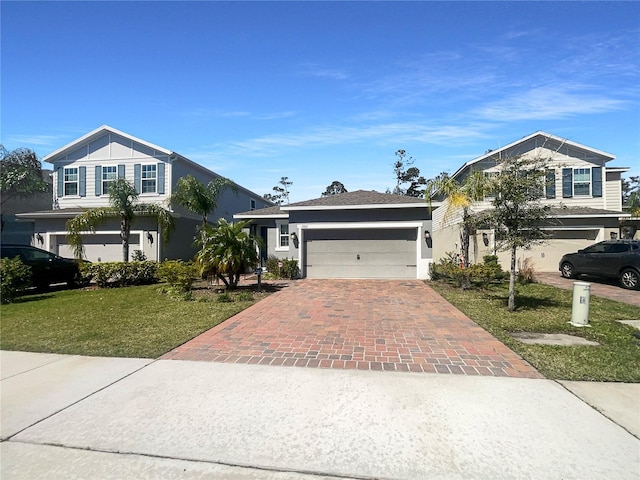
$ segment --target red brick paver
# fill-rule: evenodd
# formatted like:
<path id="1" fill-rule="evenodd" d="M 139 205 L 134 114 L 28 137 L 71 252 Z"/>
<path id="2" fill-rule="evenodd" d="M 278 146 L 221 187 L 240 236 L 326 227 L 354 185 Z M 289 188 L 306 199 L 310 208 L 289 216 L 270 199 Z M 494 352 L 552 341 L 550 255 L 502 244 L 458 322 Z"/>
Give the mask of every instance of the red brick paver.
<path id="1" fill-rule="evenodd" d="M 504 345 L 450 304 L 423 282 L 416 280 L 397 281 L 379 280 L 302 280 L 296 282 L 163 356 L 164 359 L 198 360 L 269 365 L 368 370 L 543 378 L 536 370 Z"/>

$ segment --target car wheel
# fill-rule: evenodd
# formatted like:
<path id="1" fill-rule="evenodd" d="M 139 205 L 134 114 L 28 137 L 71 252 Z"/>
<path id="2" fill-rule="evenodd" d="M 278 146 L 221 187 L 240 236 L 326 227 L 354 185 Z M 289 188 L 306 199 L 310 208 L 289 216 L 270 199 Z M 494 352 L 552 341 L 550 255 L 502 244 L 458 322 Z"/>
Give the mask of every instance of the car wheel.
<path id="1" fill-rule="evenodd" d="M 568 262 L 564 262 L 561 266 L 561 273 L 562 277 L 567 278 L 574 278 L 576 277 L 576 273 L 574 268 L 572 264 Z"/>
<path id="2" fill-rule="evenodd" d="M 634 269 L 630 268 L 623 270 L 620 276 L 620 282 L 623 287 L 627 289 L 637 290 L 640 289 L 640 274 Z"/>

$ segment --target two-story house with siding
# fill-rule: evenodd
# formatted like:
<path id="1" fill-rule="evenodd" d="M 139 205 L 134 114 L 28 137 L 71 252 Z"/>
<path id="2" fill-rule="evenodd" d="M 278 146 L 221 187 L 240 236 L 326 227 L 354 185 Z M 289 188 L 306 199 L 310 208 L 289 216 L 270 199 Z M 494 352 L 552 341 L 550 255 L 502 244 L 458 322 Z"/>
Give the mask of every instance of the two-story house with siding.
<path id="1" fill-rule="evenodd" d="M 461 184 L 473 171 L 481 171 L 488 175 L 498 175 L 500 159 L 519 156 L 541 159 L 546 162 L 546 186 L 542 202 L 551 206 L 550 217 L 544 227 L 548 236 L 547 241 L 528 250 L 518 250 L 518 258 L 530 258 L 538 272 L 552 272 L 558 270 L 558 263 L 563 254 L 576 251 L 598 241 L 621 237 L 620 220 L 630 216 L 622 212 L 622 190 L 621 175 L 630 169 L 623 167 L 611 167 L 607 165 L 616 156 L 599 150 L 543 132 L 538 131 L 497 150 L 490 151 L 464 164 L 452 176 Z M 435 262 L 446 256 L 447 252 L 460 253 L 461 212 L 447 212 L 446 200 L 442 206 L 433 212 L 433 254 Z M 509 266 L 509 252 L 497 252 L 494 232 L 490 229 L 476 231 L 470 242 L 470 263 L 482 263 L 484 255 L 497 254 L 503 267 Z M 471 211 L 476 213 L 491 208 L 491 199 L 488 198 L 471 206 Z M 639 234 L 631 231 L 631 236 Z"/>
<path id="2" fill-rule="evenodd" d="M 109 206 L 109 184 L 119 178 L 125 178 L 134 184 L 141 202 L 161 205 L 172 213 L 176 227 L 168 242 L 164 242 L 155 219 L 142 217 L 134 219 L 130 239 L 130 253 L 140 249 L 149 260 L 190 259 L 195 254 L 194 237 L 202 218 L 176 205 L 171 206 L 168 201 L 179 178 L 191 175 L 205 184 L 221 176 L 177 153 L 107 126 L 102 126 L 44 157 L 43 161 L 53 164 L 53 209 L 18 214 L 19 220 L 34 222 L 32 245 L 66 257 L 73 257 L 73 251 L 66 241 L 66 222 L 86 209 Z M 85 259 L 95 262 L 122 260 L 119 219 L 115 216 L 93 233 L 88 232 L 83 236 Z M 236 189 L 226 189 L 220 196 L 216 210 L 209 215 L 209 220 L 214 222 L 221 217 L 231 221 L 235 213 L 274 205 L 255 193 L 238 185 Z"/>

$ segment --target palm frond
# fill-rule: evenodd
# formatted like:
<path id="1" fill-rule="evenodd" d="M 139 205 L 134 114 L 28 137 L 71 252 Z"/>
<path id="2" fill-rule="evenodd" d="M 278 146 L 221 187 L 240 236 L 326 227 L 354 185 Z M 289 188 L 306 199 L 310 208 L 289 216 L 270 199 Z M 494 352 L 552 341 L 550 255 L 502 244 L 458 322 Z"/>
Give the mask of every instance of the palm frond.
<path id="1" fill-rule="evenodd" d="M 112 207 L 104 207 L 87 210 L 73 218 L 69 219 L 66 223 L 67 234 L 66 239 L 73 249 L 75 258 L 82 259 L 84 251 L 82 236 L 83 233 L 95 233 L 96 228 L 105 222 L 109 217 L 113 217 L 117 215 L 118 211 Z"/>

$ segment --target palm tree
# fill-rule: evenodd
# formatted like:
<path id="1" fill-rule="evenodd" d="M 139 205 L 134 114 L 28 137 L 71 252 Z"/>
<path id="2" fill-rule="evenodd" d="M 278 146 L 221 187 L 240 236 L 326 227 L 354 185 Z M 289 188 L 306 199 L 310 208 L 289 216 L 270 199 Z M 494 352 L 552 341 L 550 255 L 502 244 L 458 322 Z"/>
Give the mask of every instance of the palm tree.
<path id="1" fill-rule="evenodd" d="M 217 206 L 218 199 L 225 188 L 230 187 L 237 192 L 237 185 L 228 179 L 221 177 L 210 182 L 206 185 L 201 182 L 191 175 L 185 177 L 181 177 L 176 184 L 175 190 L 170 199 L 170 203 L 180 205 L 192 212 L 202 216 L 202 228 L 207 224 L 207 215 L 215 210 Z"/>
<path id="2" fill-rule="evenodd" d="M 482 172 L 477 171 L 472 173 L 461 183 L 447 174 L 441 174 L 427 182 L 426 189 L 427 202 L 431 208 L 432 199 L 442 197 L 448 200 L 443 220 L 447 220 L 457 211 L 462 210 L 462 229 L 460 237 L 463 260 L 465 268 L 469 266 L 469 251 L 470 237 L 474 230 L 474 225 L 471 208 L 473 203 L 481 201 L 490 193 L 492 183 L 490 178 L 485 176 Z"/>
<path id="3" fill-rule="evenodd" d="M 69 244 L 73 247 L 75 256 L 82 259 L 83 245 L 82 232 L 95 232 L 96 227 L 117 215 L 120 219 L 120 236 L 122 243 L 123 261 L 127 262 L 129 258 L 129 241 L 131 225 L 135 218 L 148 216 L 155 218 L 162 232 L 164 240 L 168 241 L 169 236 L 174 227 L 173 220 L 168 210 L 156 204 L 137 203 L 138 195 L 134 185 L 123 178 L 119 178 L 109 187 L 109 206 L 90 209 L 67 221 L 66 225 Z"/>
<path id="4" fill-rule="evenodd" d="M 227 289 L 236 289 L 241 274 L 256 266 L 259 260 L 256 240 L 244 230 L 250 222 L 229 223 L 222 217 L 215 226 L 208 224 L 202 227 L 200 236 L 197 241 L 201 249 L 196 255 L 196 260 L 201 270 L 201 274 L 207 272 L 212 272 L 223 281 Z"/>

